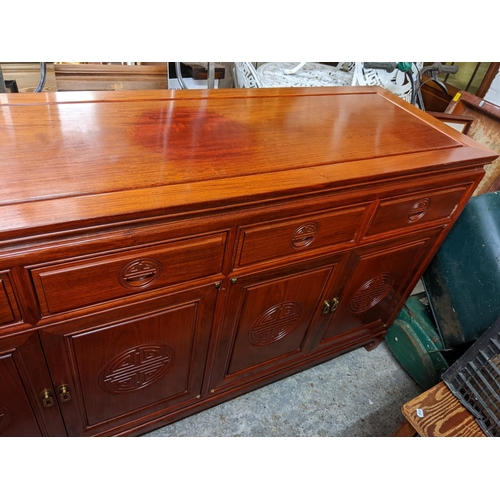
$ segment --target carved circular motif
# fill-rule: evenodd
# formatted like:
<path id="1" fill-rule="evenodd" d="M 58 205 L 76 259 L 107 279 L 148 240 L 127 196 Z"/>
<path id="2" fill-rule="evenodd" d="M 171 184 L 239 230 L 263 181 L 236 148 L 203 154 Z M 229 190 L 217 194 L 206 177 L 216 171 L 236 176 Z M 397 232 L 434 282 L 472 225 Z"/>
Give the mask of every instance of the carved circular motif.
<path id="1" fill-rule="evenodd" d="M 141 389 L 153 383 L 161 378 L 168 372 L 172 365 L 175 357 L 173 350 L 168 346 L 163 344 L 161 345 L 152 344 L 138 346 L 128 350 L 115 357 L 101 372 L 99 376 L 99 383 L 102 388 L 108 392 L 115 393 L 129 392 Z"/>
<path id="2" fill-rule="evenodd" d="M 290 239 L 290 244 L 292 248 L 299 249 L 309 246 L 315 239 L 317 235 L 319 228 L 316 223 L 307 223 L 298 227 L 293 233 Z"/>
<path id="3" fill-rule="evenodd" d="M 357 290 L 350 301 L 349 310 L 354 313 L 361 313 L 373 307 L 385 297 L 391 289 L 394 279 L 393 275 L 390 273 L 383 273 L 368 281 Z"/>
<path id="4" fill-rule="evenodd" d="M 281 339 L 294 330 L 301 318 L 303 308 L 302 304 L 295 302 L 285 302 L 276 305 L 265 311 L 255 322 L 249 336 L 250 343 L 257 346 L 265 346 Z"/>
<path id="5" fill-rule="evenodd" d="M 423 198 L 416 202 L 410 209 L 407 216 L 407 222 L 410 223 L 414 222 L 420 219 L 424 216 L 430 205 L 430 198 Z"/>
<path id="6" fill-rule="evenodd" d="M 126 265 L 121 271 L 119 275 L 119 281 L 122 286 L 126 288 L 144 288 L 155 282 L 161 276 L 161 263 L 153 259 L 145 258 L 136 260 L 135 260 Z"/>
<path id="7" fill-rule="evenodd" d="M 0 404 L 0 434 L 1 434 L 6 430 L 10 423 L 11 417 L 11 413 L 8 407 L 5 406 Z"/>

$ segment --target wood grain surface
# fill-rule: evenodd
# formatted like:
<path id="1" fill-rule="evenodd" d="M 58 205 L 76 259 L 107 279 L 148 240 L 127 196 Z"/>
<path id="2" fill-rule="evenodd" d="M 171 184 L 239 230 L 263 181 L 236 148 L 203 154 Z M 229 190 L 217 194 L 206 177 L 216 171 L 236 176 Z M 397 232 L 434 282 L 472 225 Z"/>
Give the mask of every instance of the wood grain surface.
<path id="1" fill-rule="evenodd" d="M 403 413 L 407 419 L 416 430 L 420 436 L 431 437 L 486 437 L 472 415 L 451 392 L 447 387 L 443 381 L 434 387 L 407 403 L 403 407 Z M 417 409 L 423 411 L 423 417 L 418 416 Z"/>
<path id="2" fill-rule="evenodd" d="M 428 116 L 381 89 L 360 87 L 325 89 L 241 89 L 210 91 L 71 92 L 0 96 L 0 135 L 2 183 L 0 187 L 0 230 L 22 229 L 31 218 L 30 226 L 66 222 L 100 216 L 113 217 L 120 213 L 160 213 L 190 204 L 215 204 L 222 199 L 247 200 L 279 191 L 286 194 L 298 189 L 320 189 L 336 183 L 379 176 L 393 178 L 399 174 L 424 172 L 431 168 L 474 161 L 481 165 L 494 157 L 490 151 L 478 149 L 478 144 L 444 126 L 437 120 L 430 126 Z M 411 161 L 404 161 L 404 155 L 411 155 Z"/>

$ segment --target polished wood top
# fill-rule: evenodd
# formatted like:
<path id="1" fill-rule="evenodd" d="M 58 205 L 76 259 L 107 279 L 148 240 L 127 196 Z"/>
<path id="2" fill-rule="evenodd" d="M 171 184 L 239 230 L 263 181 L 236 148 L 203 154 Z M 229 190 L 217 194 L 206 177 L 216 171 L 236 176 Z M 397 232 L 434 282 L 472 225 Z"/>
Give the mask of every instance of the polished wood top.
<path id="1" fill-rule="evenodd" d="M 215 205 L 223 200 L 242 200 L 272 192 L 325 187 L 333 183 L 421 170 L 437 164 L 448 165 L 473 160 L 481 164 L 491 161 L 495 155 L 382 89 L 363 87 L 335 87 L 318 89 L 241 89 L 206 91 L 80 92 L 32 94 L 5 94 L 0 97 L 0 169 L 3 175 L 0 190 L 0 231 L 8 231 L 50 223 L 57 224 L 97 217 L 113 217 L 132 212 L 161 213 L 203 203 Z M 411 154 L 411 162 L 402 159 Z"/>

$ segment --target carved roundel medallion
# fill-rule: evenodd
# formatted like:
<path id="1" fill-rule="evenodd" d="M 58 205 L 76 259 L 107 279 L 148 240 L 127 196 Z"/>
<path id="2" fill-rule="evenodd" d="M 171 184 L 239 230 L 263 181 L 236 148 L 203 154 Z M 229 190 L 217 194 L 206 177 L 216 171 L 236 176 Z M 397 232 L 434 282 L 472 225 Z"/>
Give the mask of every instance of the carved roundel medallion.
<path id="1" fill-rule="evenodd" d="M 0 434 L 1 434 L 6 430 L 10 423 L 11 417 L 10 409 L 5 406 L 0 404 Z"/>
<path id="2" fill-rule="evenodd" d="M 363 284 L 354 294 L 349 304 L 349 311 L 355 313 L 361 313 L 371 308 L 381 301 L 390 291 L 394 280 L 392 273 L 382 273 Z"/>
<path id="3" fill-rule="evenodd" d="M 156 260 L 148 258 L 134 260 L 126 265 L 121 271 L 119 275 L 119 281 L 122 286 L 126 288 L 144 288 L 155 282 L 161 276 L 161 263 Z"/>
<path id="4" fill-rule="evenodd" d="M 250 343 L 257 346 L 264 346 L 275 342 L 283 338 L 295 329 L 301 318 L 303 308 L 302 304 L 295 302 L 285 302 L 276 305 L 265 311 L 255 322 L 249 336 Z"/>
<path id="5" fill-rule="evenodd" d="M 312 244 L 316 237 L 318 233 L 319 228 L 316 223 L 306 223 L 298 227 L 292 234 L 290 241 L 290 247 L 297 249 L 301 249 L 306 247 Z"/>
<path id="6" fill-rule="evenodd" d="M 419 200 L 413 205 L 408 213 L 407 218 L 407 222 L 410 223 L 415 222 L 423 217 L 427 211 L 430 205 L 430 198 L 424 198 Z"/>
<path id="7" fill-rule="evenodd" d="M 99 376 L 99 383 L 102 388 L 108 392 L 113 393 L 129 392 L 141 389 L 155 382 L 164 376 L 170 369 L 175 359 L 174 352 L 169 346 L 163 344 L 161 345 L 151 344 L 138 346 L 128 350 L 115 357 L 101 372 Z"/>

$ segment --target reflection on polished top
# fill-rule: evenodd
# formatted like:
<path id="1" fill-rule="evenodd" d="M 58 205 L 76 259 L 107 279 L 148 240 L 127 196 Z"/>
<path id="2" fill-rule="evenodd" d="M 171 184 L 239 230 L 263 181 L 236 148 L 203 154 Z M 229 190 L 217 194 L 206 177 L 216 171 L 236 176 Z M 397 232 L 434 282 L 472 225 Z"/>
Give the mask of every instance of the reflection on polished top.
<path id="1" fill-rule="evenodd" d="M 148 191 L 148 201 L 142 206 L 125 207 L 121 210 L 152 210 L 186 202 L 186 197 L 193 196 L 192 201 L 217 201 L 215 190 L 231 191 L 235 199 L 265 193 L 267 182 L 290 182 L 284 189 L 293 189 L 295 177 L 301 175 L 300 186 L 309 177 L 309 184 L 340 181 L 347 176 L 344 170 L 360 169 L 360 177 L 370 170 L 381 172 L 406 168 L 401 163 L 401 155 L 422 153 L 421 166 L 458 161 L 475 154 L 483 158 L 489 155 L 465 144 L 461 134 L 448 131 L 438 124 L 429 124 L 424 114 L 381 89 L 362 87 L 334 87 L 317 89 L 241 89 L 206 91 L 91 92 L 29 95 L 4 95 L 0 100 L 0 169 L 3 175 L 0 190 L 0 207 L 46 200 L 68 200 L 106 193 L 116 197 L 121 192 L 135 192 L 139 197 L 141 188 L 183 186 L 176 191 L 166 190 Z M 245 181 L 246 176 L 260 176 L 251 184 Z M 100 204 L 109 202 L 110 197 L 92 201 Z M 271 178 L 267 174 L 282 172 L 281 176 Z M 397 156 L 399 163 L 393 165 L 390 159 Z M 305 172 L 308 168 L 321 170 Z"/>

